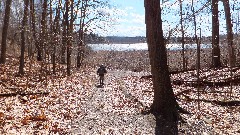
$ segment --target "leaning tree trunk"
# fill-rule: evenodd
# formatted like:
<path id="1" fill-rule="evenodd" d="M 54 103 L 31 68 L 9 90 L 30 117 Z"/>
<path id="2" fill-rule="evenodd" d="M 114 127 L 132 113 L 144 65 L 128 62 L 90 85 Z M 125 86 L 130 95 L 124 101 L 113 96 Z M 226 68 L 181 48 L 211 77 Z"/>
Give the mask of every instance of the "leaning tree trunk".
<path id="1" fill-rule="evenodd" d="M 19 70 L 19 74 L 22 75 L 24 74 L 24 60 L 25 44 L 25 36 L 26 26 L 28 19 L 27 21 L 28 10 L 29 0 L 25 0 L 24 3 L 24 14 L 22 22 L 21 38 L 21 48 L 20 63 Z"/>
<path id="2" fill-rule="evenodd" d="M 157 121 L 156 130 L 156 134 L 178 134 L 177 121 L 178 114 L 177 111 L 177 105 L 171 84 L 168 67 L 167 62 L 167 57 L 166 48 L 164 44 L 164 40 L 163 36 L 162 25 L 160 5 L 160 0 L 145 0 L 145 13 L 146 33 L 148 46 L 149 50 L 149 54 L 151 67 L 152 79 L 153 79 L 154 99 L 153 103 L 151 106 L 151 111 L 155 114 L 157 114 L 157 118 L 161 118 Z"/>
<path id="3" fill-rule="evenodd" d="M 219 40 L 219 28 L 218 11 L 218 0 L 212 0 L 212 63 L 214 68 L 218 68 L 221 67 L 220 55 Z"/>
<path id="4" fill-rule="evenodd" d="M 236 57 L 234 52 L 233 41 L 233 34 L 232 29 L 231 14 L 230 9 L 229 0 L 223 0 L 223 2 L 225 13 L 226 21 L 227 37 L 228 46 L 229 56 L 229 63 L 231 67 L 235 66 L 236 61 Z"/>
<path id="5" fill-rule="evenodd" d="M 7 39 L 7 35 L 9 23 L 10 13 L 12 0 L 7 0 L 6 3 L 5 13 L 4 20 L 3 28 L 2 33 L 2 38 L 1 51 L 1 55 L 0 62 L 1 64 L 5 64 L 6 60 L 6 51 L 7 41 L 6 43 Z"/>

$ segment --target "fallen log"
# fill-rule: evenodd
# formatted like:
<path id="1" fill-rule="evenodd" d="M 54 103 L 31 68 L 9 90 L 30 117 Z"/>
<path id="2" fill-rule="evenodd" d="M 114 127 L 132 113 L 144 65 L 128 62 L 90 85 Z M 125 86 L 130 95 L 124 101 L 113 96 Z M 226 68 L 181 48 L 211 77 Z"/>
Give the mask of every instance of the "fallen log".
<path id="1" fill-rule="evenodd" d="M 232 85 L 236 84 L 240 84 L 240 75 L 238 76 L 236 76 L 232 78 L 228 78 L 216 81 L 202 81 L 202 79 L 199 83 L 199 87 L 207 86 L 212 87 L 217 87 L 230 86 L 232 83 Z M 181 85 L 185 84 L 184 85 L 196 88 L 198 87 L 198 81 L 190 81 L 178 80 L 174 80 L 172 81 L 174 85 Z"/>
<path id="2" fill-rule="evenodd" d="M 223 101 L 225 102 L 221 101 L 214 101 L 214 103 L 222 106 L 240 106 L 240 101 Z"/>
<path id="3" fill-rule="evenodd" d="M 213 100 L 199 99 L 193 99 L 186 95 L 184 95 L 188 101 L 195 101 L 199 102 L 197 101 L 211 103 L 216 105 L 225 106 L 240 106 L 240 101 L 232 100 L 234 101 L 221 101 Z"/>
<path id="4" fill-rule="evenodd" d="M 215 87 L 230 86 L 232 83 L 232 85 L 236 84 L 240 84 L 240 75 L 235 76 L 223 79 L 216 81 L 208 81 L 204 79 L 206 79 L 210 76 L 212 76 L 212 73 L 211 75 L 203 77 L 204 78 L 200 78 L 203 80 L 201 80 L 199 85 L 200 87 L 204 86 Z M 198 85 L 197 81 L 190 81 L 178 80 L 174 80 L 172 81 L 174 85 L 180 85 L 187 84 L 185 85 L 190 86 L 196 88 L 198 87 Z M 171 71 L 170 74 L 175 74 L 191 71 L 196 70 L 194 69 L 188 69 L 190 70 L 176 71 Z M 152 78 L 152 75 L 145 75 L 147 76 L 143 76 L 139 79 L 148 79 Z M 230 70 L 232 70 L 232 72 L 234 72 L 240 69 L 240 67 L 234 67 Z M 227 72 L 229 72 L 228 70 Z"/>
<path id="5" fill-rule="evenodd" d="M 15 92 L 17 93 L 0 93 L 0 97 L 8 97 L 20 95 L 20 96 L 33 95 L 47 95 L 51 92 L 40 92 L 32 93 L 34 92 L 28 93 L 21 93 Z"/>
<path id="6" fill-rule="evenodd" d="M 177 97 L 185 93 L 188 93 L 192 91 L 192 89 L 186 89 L 188 90 L 184 90 L 176 94 L 175 97 Z"/>
<path id="7" fill-rule="evenodd" d="M 197 69 L 190 69 L 188 70 L 175 71 L 171 71 L 169 72 L 171 75 L 176 74 L 182 73 L 190 71 L 193 71 Z M 139 79 L 147 79 L 152 78 L 152 75 L 146 75 L 144 76 L 143 76 Z"/>
<path id="8" fill-rule="evenodd" d="M 149 90 L 143 90 L 143 92 L 150 92 L 150 93 L 155 91 Z"/>

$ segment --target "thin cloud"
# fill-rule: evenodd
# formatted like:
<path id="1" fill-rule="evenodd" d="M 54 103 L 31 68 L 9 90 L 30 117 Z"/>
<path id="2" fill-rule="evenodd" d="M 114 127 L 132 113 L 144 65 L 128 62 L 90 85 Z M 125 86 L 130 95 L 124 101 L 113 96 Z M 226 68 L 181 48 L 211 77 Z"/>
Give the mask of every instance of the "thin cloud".
<path id="1" fill-rule="evenodd" d="M 143 4 L 141 9 L 138 4 L 137 8 L 133 4 L 129 4 L 132 6 L 127 6 L 123 7 L 123 5 L 119 5 L 114 8 L 110 9 L 106 9 L 108 13 L 112 14 L 114 11 L 115 21 L 114 25 L 110 26 L 108 30 L 101 33 L 101 35 L 130 36 L 145 36 L 146 31 L 145 30 L 146 26 L 145 25 L 145 17 L 144 12 L 144 8 Z M 179 1 L 175 0 L 169 0 L 161 4 L 162 10 L 163 29 L 164 35 L 168 34 L 169 30 L 177 28 L 173 36 L 181 36 L 180 25 L 180 18 L 179 11 L 180 7 L 179 5 Z M 211 36 L 212 15 L 210 11 L 211 5 L 210 5 L 202 10 L 196 15 L 197 27 L 202 29 L 202 35 L 207 36 Z M 193 17 L 189 17 L 191 18 L 184 20 L 184 28 L 187 35 L 193 35 L 194 33 Z M 192 4 L 192 0 L 183 0 L 183 13 L 184 13 L 183 17 L 185 18 L 191 15 L 193 11 L 191 9 Z M 222 35 L 226 30 L 225 21 L 225 17 L 224 13 L 225 12 L 221 13 L 219 18 L 220 26 L 220 32 Z M 237 16 L 236 11 L 233 13 L 233 9 L 235 9 L 240 6 L 240 2 L 236 0 L 231 0 L 230 2 L 231 8 L 231 12 L 236 15 L 231 18 L 235 21 Z M 196 11 L 206 4 L 207 0 L 194 0 L 194 10 Z M 219 2 L 219 9 L 223 8 L 222 2 Z M 135 0 L 133 1 L 139 4 L 139 2 L 143 2 L 143 0 Z M 199 34 L 199 31 L 196 33 Z M 232 5 L 235 4 L 235 6 Z"/>
<path id="2" fill-rule="evenodd" d="M 145 29 L 144 14 L 140 14 L 136 12 L 134 8 L 130 6 L 123 8 L 115 8 L 109 9 L 111 8 L 105 9 L 103 9 L 107 11 L 104 11 L 111 14 L 112 12 L 116 13 L 115 15 L 115 23 L 110 26 L 106 31 L 98 30 L 100 29 L 95 28 L 94 31 L 99 32 L 100 35 L 105 36 L 110 36 L 108 35 L 117 36 L 145 36 Z M 100 25 L 99 23 L 98 25 Z"/>

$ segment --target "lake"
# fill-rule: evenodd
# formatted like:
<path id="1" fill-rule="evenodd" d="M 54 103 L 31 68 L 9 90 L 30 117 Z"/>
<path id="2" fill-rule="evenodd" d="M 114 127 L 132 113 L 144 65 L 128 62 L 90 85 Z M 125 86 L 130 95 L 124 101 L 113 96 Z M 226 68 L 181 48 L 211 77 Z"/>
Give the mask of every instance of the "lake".
<path id="1" fill-rule="evenodd" d="M 148 48 L 147 43 L 137 43 L 133 44 L 89 44 L 88 46 L 92 48 L 95 51 L 103 50 L 110 51 L 126 51 L 143 50 L 148 50 Z M 170 50 L 181 50 L 182 48 L 182 44 L 167 44 L 167 49 Z M 196 49 L 197 47 L 197 45 L 195 44 L 185 44 L 185 49 Z M 210 44 L 201 44 L 201 48 L 211 48 L 212 45 Z"/>

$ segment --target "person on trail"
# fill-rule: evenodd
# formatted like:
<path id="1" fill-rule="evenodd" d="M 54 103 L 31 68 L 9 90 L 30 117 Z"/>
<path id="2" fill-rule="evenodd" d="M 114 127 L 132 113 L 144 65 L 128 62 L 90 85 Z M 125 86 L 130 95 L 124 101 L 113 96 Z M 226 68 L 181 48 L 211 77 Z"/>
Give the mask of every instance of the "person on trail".
<path id="1" fill-rule="evenodd" d="M 99 75 L 100 79 L 100 85 L 103 86 L 104 85 L 103 80 L 104 82 L 104 74 L 108 72 L 107 71 L 106 68 L 102 65 L 98 68 L 97 73 Z"/>

